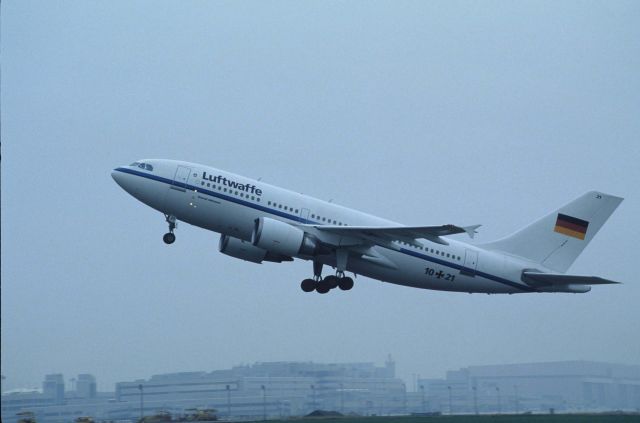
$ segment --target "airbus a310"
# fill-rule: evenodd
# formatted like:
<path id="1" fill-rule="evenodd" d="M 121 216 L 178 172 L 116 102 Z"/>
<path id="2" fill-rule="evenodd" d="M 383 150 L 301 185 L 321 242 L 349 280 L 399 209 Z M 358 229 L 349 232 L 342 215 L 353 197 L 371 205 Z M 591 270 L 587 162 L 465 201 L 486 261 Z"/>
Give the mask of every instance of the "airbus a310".
<path id="1" fill-rule="evenodd" d="M 430 226 L 408 226 L 208 166 L 183 161 L 150 159 L 115 168 L 111 174 L 116 183 L 138 200 L 164 214 L 169 230 L 162 238 L 167 245 L 176 240 L 174 231 L 179 220 L 220 234 L 219 251 L 227 255 L 254 263 L 291 261 L 296 258 L 313 262 L 313 275 L 300 283 L 302 291 L 325 294 L 333 289 L 351 290 L 355 282 L 348 272 L 395 284 L 427 289 L 473 293 L 504 294 L 539 292 L 583 293 L 590 291 L 591 285 L 617 283 L 600 277 L 573 275 L 565 273 L 621 202 L 622 198 L 596 191 L 590 191 L 509 236 L 493 242 L 474 245 L 447 238 L 455 234 L 466 234 L 472 238 L 480 225 L 460 226 L 450 224 Z M 330 266 L 336 271 L 323 277 L 323 266 Z"/>

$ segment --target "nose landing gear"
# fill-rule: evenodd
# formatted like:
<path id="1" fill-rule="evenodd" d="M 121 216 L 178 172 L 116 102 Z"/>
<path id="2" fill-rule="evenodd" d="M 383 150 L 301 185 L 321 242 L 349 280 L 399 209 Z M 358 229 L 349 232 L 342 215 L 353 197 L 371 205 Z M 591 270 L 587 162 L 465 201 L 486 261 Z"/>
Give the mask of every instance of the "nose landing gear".
<path id="1" fill-rule="evenodd" d="M 175 234 L 173 233 L 175 228 L 177 227 L 177 222 L 175 216 L 171 215 L 165 215 L 166 220 L 169 225 L 169 232 L 164 234 L 163 236 L 163 240 L 165 244 L 171 244 L 175 242 L 176 238 Z"/>

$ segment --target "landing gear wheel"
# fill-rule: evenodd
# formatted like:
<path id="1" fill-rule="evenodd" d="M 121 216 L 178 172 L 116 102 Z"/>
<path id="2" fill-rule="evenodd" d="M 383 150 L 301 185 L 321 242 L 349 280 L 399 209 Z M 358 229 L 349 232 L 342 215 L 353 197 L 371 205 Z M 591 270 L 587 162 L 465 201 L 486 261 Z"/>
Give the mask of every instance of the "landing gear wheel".
<path id="1" fill-rule="evenodd" d="M 319 294 L 324 294 L 328 293 L 331 289 L 331 284 L 327 283 L 326 278 L 323 280 L 318 282 L 316 286 L 316 292 L 321 293 Z"/>
<path id="2" fill-rule="evenodd" d="M 176 237 L 173 233 L 169 232 L 169 233 L 164 234 L 163 239 L 164 243 L 169 244 L 171 244 L 175 242 Z"/>
<path id="3" fill-rule="evenodd" d="M 354 284 L 354 282 L 352 278 L 348 277 L 341 277 L 338 286 L 341 290 L 346 291 L 347 291 L 353 288 Z"/>
<path id="4" fill-rule="evenodd" d="M 304 279 L 301 283 L 301 289 L 305 292 L 311 292 L 315 290 L 317 285 L 316 281 L 312 279 Z"/>
<path id="5" fill-rule="evenodd" d="M 330 275 L 330 276 L 325 277 L 323 281 L 325 283 L 329 286 L 329 289 L 333 289 L 337 287 L 338 287 L 340 279 L 338 277 Z"/>
<path id="6" fill-rule="evenodd" d="M 176 238 L 174 234 L 174 230 L 177 226 L 177 221 L 175 216 L 165 214 L 165 219 L 169 226 L 169 232 L 165 234 L 164 233 L 163 240 L 165 244 L 170 244 L 174 243 Z"/>

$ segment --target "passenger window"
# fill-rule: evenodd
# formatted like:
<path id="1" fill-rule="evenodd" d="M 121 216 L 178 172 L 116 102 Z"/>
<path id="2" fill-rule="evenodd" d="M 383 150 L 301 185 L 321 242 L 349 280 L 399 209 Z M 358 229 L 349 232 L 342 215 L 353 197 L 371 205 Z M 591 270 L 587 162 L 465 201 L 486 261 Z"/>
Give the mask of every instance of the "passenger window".
<path id="1" fill-rule="evenodd" d="M 255 200 L 255 197 L 253 196 L 251 196 L 251 200 Z"/>
<path id="2" fill-rule="evenodd" d="M 210 187 L 210 183 L 207 183 L 207 187 Z"/>

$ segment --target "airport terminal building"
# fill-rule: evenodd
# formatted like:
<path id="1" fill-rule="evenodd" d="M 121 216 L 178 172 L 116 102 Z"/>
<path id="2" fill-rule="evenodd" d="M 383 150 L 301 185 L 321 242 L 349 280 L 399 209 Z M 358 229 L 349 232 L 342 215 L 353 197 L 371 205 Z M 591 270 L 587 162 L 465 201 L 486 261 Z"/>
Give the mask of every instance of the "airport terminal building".
<path id="1" fill-rule="evenodd" d="M 640 410 L 640 366 L 584 361 L 566 361 L 522 364 L 479 366 L 471 366 L 456 370 L 448 371 L 445 379 L 420 379 L 419 384 L 428 399 L 430 409 L 448 413 L 493 413 L 548 412 L 552 409 L 557 412 L 602 411 L 618 410 L 635 411 Z"/>
<path id="2" fill-rule="evenodd" d="M 145 406 L 148 412 L 163 408 L 178 413 L 190 408 L 199 407 L 216 408 L 220 417 L 233 416 L 238 418 L 273 417 L 286 417 L 306 414 L 316 409 L 370 413 L 378 409 L 388 412 L 401 410 L 406 389 L 403 381 L 395 377 L 395 364 L 389 360 L 383 368 L 370 363 L 320 364 L 309 362 L 289 362 L 259 363 L 249 366 L 240 366 L 226 370 L 158 375 L 143 381 L 123 382 L 116 384 L 115 399 L 119 402 L 138 402 L 142 388 Z"/>
<path id="3" fill-rule="evenodd" d="M 389 359 L 384 366 L 377 366 L 372 363 L 348 363 L 324 364 L 309 362 L 280 362 L 260 363 L 209 372 L 189 372 L 155 375 L 148 379 L 116 383 L 115 392 L 108 393 L 84 392 L 66 391 L 62 375 L 47 375 L 41 391 L 8 393 L 2 395 L 2 422 L 17 422 L 17 413 L 25 411 L 35 412 L 38 423 L 70 422 L 81 416 L 92 416 L 99 421 L 135 421 L 142 415 L 150 415 L 165 410 L 176 416 L 188 413 L 190 409 L 216 409 L 219 417 L 223 419 L 231 418 L 236 420 L 286 417 L 304 415 L 318 409 L 365 414 L 402 414 L 406 408 L 406 388 L 403 381 L 395 376 L 395 363 Z"/>
<path id="4" fill-rule="evenodd" d="M 2 394 L 2 422 L 17 423 L 19 413 L 27 411 L 34 413 L 38 423 L 69 423 L 81 416 L 91 416 L 97 421 L 135 421 L 142 415 L 152 415 L 164 410 L 175 416 L 187 414 L 192 409 L 216 409 L 220 419 L 239 420 L 255 420 L 306 415 L 315 410 L 327 410 L 364 415 L 402 415 L 414 413 L 438 413 L 447 414 L 549 412 L 609 411 L 613 410 L 640 411 L 640 366 L 635 366 L 583 361 L 556 362 L 467 367 L 447 372 L 444 379 L 419 379 L 408 391 L 403 380 L 396 377 L 395 364 L 390 358 L 383 366 L 365 363 L 268 362 L 208 372 L 188 372 L 154 375 L 148 379 L 118 382 L 112 392 L 97 392 L 95 377 L 85 374 L 72 379 L 72 385 L 68 391 L 62 374 L 47 375 L 40 389 L 9 392 Z"/>

